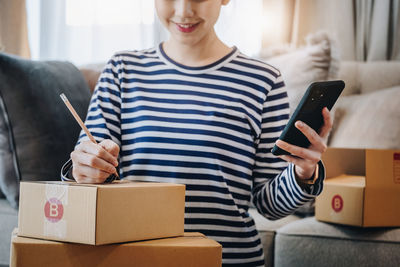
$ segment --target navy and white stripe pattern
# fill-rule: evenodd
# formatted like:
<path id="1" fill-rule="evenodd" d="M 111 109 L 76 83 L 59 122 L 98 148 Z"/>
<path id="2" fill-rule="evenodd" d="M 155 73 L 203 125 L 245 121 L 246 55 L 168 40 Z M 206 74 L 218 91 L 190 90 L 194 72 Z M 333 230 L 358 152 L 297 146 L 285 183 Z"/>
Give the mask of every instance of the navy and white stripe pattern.
<path id="1" fill-rule="evenodd" d="M 295 181 L 293 166 L 273 156 L 270 151 L 288 119 L 289 110 L 287 94 L 279 71 L 267 64 L 247 57 L 234 48 L 231 53 L 213 64 L 203 67 L 187 67 L 175 62 L 166 55 L 160 46 L 153 49 L 118 53 L 109 61 L 100 78 L 91 101 L 86 121 L 87 126 L 97 140 L 110 139 L 120 145 L 120 175 L 122 179 L 145 181 L 181 183 L 186 184 L 185 231 L 200 231 L 223 245 L 223 265 L 245 264 L 249 266 L 264 265 L 262 246 L 253 220 L 248 212 L 251 201 L 264 216 L 271 219 L 277 219 L 289 214 L 322 191 L 322 177 L 309 193 L 302 191 Z M 87 138 L 82 132 L 80 141 Z"/>

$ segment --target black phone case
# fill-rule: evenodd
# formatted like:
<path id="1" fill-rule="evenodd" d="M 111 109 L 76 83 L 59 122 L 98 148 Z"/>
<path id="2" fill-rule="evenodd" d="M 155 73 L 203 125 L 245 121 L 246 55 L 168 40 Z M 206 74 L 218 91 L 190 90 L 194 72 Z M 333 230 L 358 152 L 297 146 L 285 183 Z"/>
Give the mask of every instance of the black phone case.
<path id="1" fill-rule="evenodd" d="M 336 81 L 331 81 L 315 82 L 310 85 L 301 100 L 295 111 L 280 136 L 279 139 L 300 147 L 307 147 L 311 144 L 303 133 L 294 126 L 295 122 L 299 120 L 302 121 L 318 132 L 318 130 L 322 127 L 323 123 L 322 108 L 327 107 L 330 111 L 346 85 L 341 79 Z M 275 145 L 271 151 L 275 155 L 289 155 L 289 153 Z"/>

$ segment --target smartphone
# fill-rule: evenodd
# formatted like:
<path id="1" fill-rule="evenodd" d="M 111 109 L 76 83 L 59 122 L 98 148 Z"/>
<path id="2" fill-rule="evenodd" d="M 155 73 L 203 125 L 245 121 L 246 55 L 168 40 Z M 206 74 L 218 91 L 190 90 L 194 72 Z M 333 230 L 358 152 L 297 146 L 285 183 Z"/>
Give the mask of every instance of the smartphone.
<path id="1" fill-rule="evenodd" d="M 342 80 L 337 80 L 335 81 L 329 81 L 315 82 L 310 85 L 306 91 L 300 102 L 280 136 L 279 139 L 291 144 L 302 147 L 307 147 L 311 144 L 303 133 L 295 127 L 295 122 L 299 120 L 305 123 L 317 132 L 322 127 L 323 123 L 322 108 L 327 107 L 330 111 L 346 85 Z M 288 155 L 291 154 L 275 145 L 271 151 L 273 155 Z"/>

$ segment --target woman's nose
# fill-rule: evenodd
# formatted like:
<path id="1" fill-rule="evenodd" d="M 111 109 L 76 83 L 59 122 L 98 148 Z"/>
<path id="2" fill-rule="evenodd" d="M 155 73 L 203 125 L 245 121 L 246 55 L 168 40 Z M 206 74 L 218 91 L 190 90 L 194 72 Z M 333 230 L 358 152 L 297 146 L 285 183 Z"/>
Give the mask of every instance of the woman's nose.
<path id="1" fill-rule="evenodd" d="M 175 3 L 175 15 L 179 16 L 183 18 L 192 16 L 194 12 L 193 12 L 191 0 L 177 0 Z"/>

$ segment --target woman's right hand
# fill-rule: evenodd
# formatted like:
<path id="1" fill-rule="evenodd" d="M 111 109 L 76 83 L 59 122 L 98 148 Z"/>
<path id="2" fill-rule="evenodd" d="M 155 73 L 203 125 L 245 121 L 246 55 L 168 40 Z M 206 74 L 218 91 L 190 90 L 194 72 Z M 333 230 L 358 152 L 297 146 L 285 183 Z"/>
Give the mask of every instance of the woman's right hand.
<path id="1" fill-rule="evenodd" d="M 112 174 L 116 172 L 116 168 L 118 165 L 119 146 L 114 142 L 108 139 L 96 144 L 90 141 L 85 141 L 79 144 L 71 154 L 71 158 L 73 163 L 72 168 L 72 174 L 75 180 L 79 183 L 102 183 Z"/>

